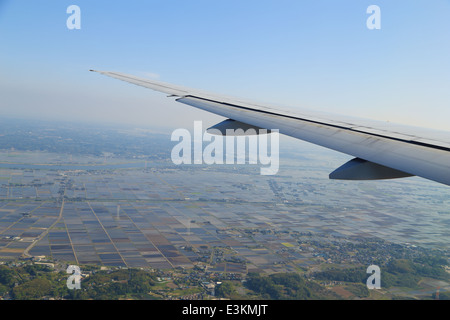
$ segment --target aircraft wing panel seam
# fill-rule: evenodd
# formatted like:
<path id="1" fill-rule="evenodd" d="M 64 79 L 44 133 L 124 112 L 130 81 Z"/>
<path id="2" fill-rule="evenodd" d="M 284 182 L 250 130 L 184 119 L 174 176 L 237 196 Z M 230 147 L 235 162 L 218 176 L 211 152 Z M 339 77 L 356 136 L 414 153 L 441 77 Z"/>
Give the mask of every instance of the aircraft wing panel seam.
<path id="1" fill-rule="evenodd" d="M 218 103 L 224 105 L 249 111 L 267 114 L 291 119 L 301 121 L 312 123 L 317 125 L 321 125 L 331 127 L 338 129 L 350 131 L 367 135 L 382 138 L 388 139 L 420 146 L 450 152 L 450 148 L 446 147 L 418 141 L 404 139 L 396 137 L 365 131 L 355 129 L 351 127 L 340 126 L 340 125 L 303 118 L 283 114 L 270 111 L 255 109 L 226 102 L 222 102 L 217 100 L 213 100 L 193 95 L 187 95 L 183 98 L 193 98 L 214 103 Z M 275 128 L 267 128 L 270 129 L 277 129 Z"/>

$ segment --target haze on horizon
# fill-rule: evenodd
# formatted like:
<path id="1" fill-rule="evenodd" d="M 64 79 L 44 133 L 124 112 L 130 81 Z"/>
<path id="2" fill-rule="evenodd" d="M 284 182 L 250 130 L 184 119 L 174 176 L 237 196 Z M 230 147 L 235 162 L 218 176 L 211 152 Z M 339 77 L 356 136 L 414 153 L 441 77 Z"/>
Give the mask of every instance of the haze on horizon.
<path id="1" fill-rule="evenodd" d="M 313 2 L 285 1 L 282 5 L 275 1 L 173 1 L 169 2 L 149 1 L 139 3 L 96 1 L 44 1 L 34 2 L 2 0 L 0 4 L 0 116 L 13 116 L 37 119 L 73 120 L 171 127 L 191 127 L 194 120 L 202 120 L 212 125 L 223 118 L 173 102 L 158 93 L 91 73 L 88 69 L 113 70 L 215 92 L 259 101 L 447 130 L 450 116 L 450 37 L 450 0 L 437 0 L 432 3 L 424 1 L 330 1 Z M 366 26 L 367 6 L 377 4 L 381 10 L 381 30 L 369 30 Z M 76 3 L 81 9 L 81 30 L 68 30 L 66 7 Z"/>

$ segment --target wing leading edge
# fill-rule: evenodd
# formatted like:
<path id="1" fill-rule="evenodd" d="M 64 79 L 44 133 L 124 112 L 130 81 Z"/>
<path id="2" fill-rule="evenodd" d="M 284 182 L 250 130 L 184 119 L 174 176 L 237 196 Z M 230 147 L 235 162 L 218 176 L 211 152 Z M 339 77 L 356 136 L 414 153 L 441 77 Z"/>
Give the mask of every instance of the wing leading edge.
<path id="1" fill-rule="evenodd" d="M 290 136 L 356 157 L 330 174 L 330 178 L 352 180 L 365 179 L 382 179 L 406 177 L 415 175 L 448 185 L 450 185 L 450 132 L 431 130 L 368 120 L 358 119 L 302 110 L 285 110 L 280 108 L 223 96 L 153 80 L 140 78 L 122 73 L 91 70 L 102 74 L 111 77 L 161 92 L 175 97 L 176 101 L 252 126 L 269 129 L 278 129 L 280 133 Z"/>

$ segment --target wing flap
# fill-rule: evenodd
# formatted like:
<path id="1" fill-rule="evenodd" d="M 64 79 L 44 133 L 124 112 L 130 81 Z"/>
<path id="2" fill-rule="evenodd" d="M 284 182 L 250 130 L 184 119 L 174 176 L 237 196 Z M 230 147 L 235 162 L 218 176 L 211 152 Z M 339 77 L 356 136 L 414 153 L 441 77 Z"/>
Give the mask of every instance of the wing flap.
<path id="1" fill-rule="evenodd" d="M 371 180 L 390 179 L 394 179 L 408 177 L 413 176 L 404 172 L 400 171 L 364 160 L 358 158 L 354 158 L 343 165 L 334 171 L 329 175 L 330 179 L 343 180 Z"/>

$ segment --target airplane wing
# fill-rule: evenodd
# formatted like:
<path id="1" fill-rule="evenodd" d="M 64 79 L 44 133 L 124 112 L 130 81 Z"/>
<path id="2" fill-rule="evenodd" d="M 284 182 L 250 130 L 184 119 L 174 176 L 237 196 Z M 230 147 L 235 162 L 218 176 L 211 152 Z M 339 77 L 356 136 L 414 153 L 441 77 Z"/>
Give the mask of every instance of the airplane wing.
<path id="1" fill-rule="evenodd" d="M 148 79 L 140 78 L 122 73 L 90 70 L 111 77 L 168 94 L 180 102 L 230 119 L 217 125 L 222 129 L 227 126 L 236 127 L 236 123 L 249 127 L 272 129 L 278 129 L 280 133 L 347 154 L 356 157 L 329 174 L 331 179 L 355 180 L 367 180 L 388 179 L 414 176 L 418 176 L 444 184 L 450 185 L 450 132 L 426 129 L 394 124 L 385 122 L 359 119 L 303 110 L 289 110 L 264 104 L 249 102 L 235 98 L 228 97 Z"/>

